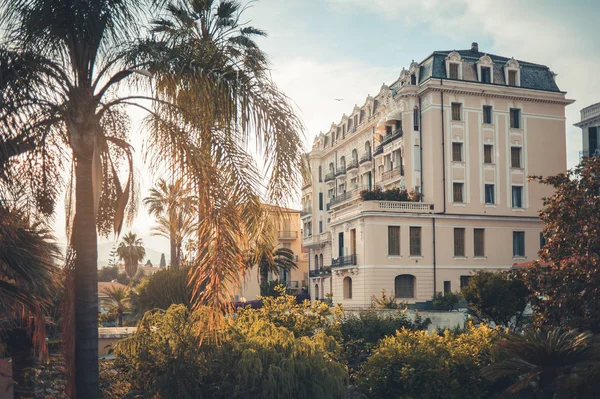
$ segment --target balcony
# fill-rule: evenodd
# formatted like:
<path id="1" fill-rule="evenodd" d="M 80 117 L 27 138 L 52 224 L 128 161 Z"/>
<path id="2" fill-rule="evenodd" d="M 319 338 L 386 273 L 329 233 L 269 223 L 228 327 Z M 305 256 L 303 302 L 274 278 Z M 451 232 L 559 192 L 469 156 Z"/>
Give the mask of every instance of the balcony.
<path id="1" fill-rule="evenodd" d="M 345 176 L 346 172 L 346 167 L 344 166 L 337 169 L 335 175 L 336 178 L 339 177 Z"/>
<path id="2" fill-rule="evenodd" d="M 382 176 L 382 181 L 386 182 L 392 180 L 396 179 L 402 176 L 404 176 L 404 170 L 402 166 L 399 166 L 383 173 Z"/>
<path id="3" fill-rule="evenodd" d="M 321 268 L 316 270 L 310 270 L 309 273 L 309 277 L 320 277 L 327 276 L 331 275 L 331 266 L 325 266 Z"/>
<path id="4" fill-rule="evenodd" d="M 303 207 L 301 211 L 301 217 L 311 216 L 312 214 L 312 206 L 305 206 L 307 207 Z"/>
<path id="5" fill-rule="evenodd" d="M 360 192 L 363 190 L 367 189 L 367 187 L 358 187 L 352 190 L 348 191 L 347 191 L 341 194 L 336 197 L 331 199 L 330 203 L 330 208 L 336 207 L 338 205 L 342 203 L 350 200 L 359 198 L 360 196 Z"/>
<path id="6" fill-rule="evenodd" d="M 581 160 L 582 158 L 586 157 L 595 157 L 600 156 L 600 148 L 596 148 L 596 149 L 591 148 L 579 152 L 579 156 Z"/>
<path id="7" fill-rule="evenodd" d="M 323 244 L 331 242 L 331 234 L 328 230 L 327 232 L 320 233 L 319 239 L 321 244 Z"/>
<path id="8" fill-rule="evenodd" d="M 359 160 L 360 165 L 363 165 L 364 163 L 371 162 L 372 160 L 372 156 L 371 152 L 367 152 L 361 156 L 360 161 Z"/>
<path id="9" fill-rule="evenodd" d="M 356 169 L 358 169 L 359 164 L 358 159 L 352 159 L 348 164 L 346 170 L 349 171 Z"/>
<path id="10" fill-rule="evenodd" d="M 403 132 L 402 129 L 396 129 L 392 134 L 388 134 L 384 136 L 381 142 L 377 147 L 375 151 L 374 155 L 378 155 L 382 153 L 383 151 L 383 147 L 386 145 L 390 143 L 398 138 L 403 136 Z"/>
<path id="11" fill-rule="evenodd" d="M 335 179 L 334 173 L 332 172 L 325 174 L 324 180 L 326 183 L 329 182 L 333 182 Z"/>
<path id="12" fill-rule="evenodd" d="M 298 231 L 279 231 L 278 234 L 278 239 L 281 240 L 296 240 L 298 237 Z"/>
<path id="13" fill-rule="evenodd" d="M 357 258 L 356 254 L 352 254 L 352 255 L 343 256 L 336 258 L 332 259 L 332 263 L 331 267 L 333 268 L 336 267 L 340 267 L 357 265 Z"/>

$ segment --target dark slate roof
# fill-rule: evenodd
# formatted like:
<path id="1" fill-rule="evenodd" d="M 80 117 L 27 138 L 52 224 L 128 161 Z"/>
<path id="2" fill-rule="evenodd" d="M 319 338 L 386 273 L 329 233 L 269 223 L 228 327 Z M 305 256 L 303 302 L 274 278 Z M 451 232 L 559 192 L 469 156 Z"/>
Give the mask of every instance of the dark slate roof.
<path id="1" fill-rule="evenodd" d="M 475 51 L 470 49 L 468 50 L 460 50 L 435 51 L 420 64 L 420 74 L 419 72 L 420 83 L 430 78 L 447 78 L 445 58 L 451 53 L 455 51 L 460 55 L 463 61 L 463 80 L 474 82 L 478 82 L 477 77 L 477 68 L 476 63 L 482 56 L 487 55 L 491 58 L 494 63 L 494 84 L 506 85 L 503 67 L 511 58 Z M 552 73 L 547 66 L 519 60 L 517 60 L 521 68 L 521 87 L 531 89 L 558 92 L 560 91 L 554 80 Z"/>

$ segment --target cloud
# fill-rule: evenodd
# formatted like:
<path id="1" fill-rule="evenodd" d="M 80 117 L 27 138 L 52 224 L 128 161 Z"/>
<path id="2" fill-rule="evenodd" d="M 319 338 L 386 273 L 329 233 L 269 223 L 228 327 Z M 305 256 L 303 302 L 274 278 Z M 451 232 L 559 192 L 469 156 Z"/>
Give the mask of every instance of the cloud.
<path id="1" fill-rule="evenodd" d="M 490 49 L 479 47 L 483 51 L 547 65 L 558 75 L 557 82 L 561 90 L 568 92 L 567 97 L 578 101 L 566 109 L 567 123 L 567 147 L 569 168 L 578 162 L 578 152 L 581 147 L 581 130 L 571 125 L 579 121 L 579 110 L 599 100 L 600 80 L 594 77 L 600 65 L 600 53 L 592 33 L 585 32 L 586 25 L 575 18 L 564 18 L 560 11 L 550 7 L 542 7 L 538 4 L 514 0 L 495 1 L 479 0 L 427 0 L 420 2 L 405 2 L 382 0 L 328 0 L 339 7 L 355 7 L 379 13 L 387 19 L 401 21 L 417 29 L 426 30 L 438 35 L 445 35 L 464 42 L 463 48 L 468 48 L 471 41 L 479 41 L 483 38 L 488 39 L 492 45 Z M 571 7 L 567 2 L 562 7 Z"/>

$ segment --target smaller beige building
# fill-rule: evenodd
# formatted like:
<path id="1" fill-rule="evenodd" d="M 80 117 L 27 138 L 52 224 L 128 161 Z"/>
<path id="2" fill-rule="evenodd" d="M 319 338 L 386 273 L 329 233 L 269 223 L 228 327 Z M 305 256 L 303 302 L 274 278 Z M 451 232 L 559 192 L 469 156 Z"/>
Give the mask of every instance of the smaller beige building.
<path id="1" fill-rule="evenodd" d="M 277 223 L 276 240 L 276 248 L 289 248 L 294 252 L 298 268 L 288 273 L 284 271 L 278 275 L 269 274 L 269 280 L 284 280 L 288 288 L 291 292 L 301 292 L 303 288 L 307 289 L 308 281 L 308 263 L 307 250 L 303 248 L 301 239 L 302 235 L 301 229 L 300 210 L 285 208 L 283 211 L 283 215 Z M 258 268 L 255 266 L 246 272 L 242 289 L 236 293 L 236 300 L 240 301 L 247 300 L 255 300 L 260 294 L 260 288 Z"/>

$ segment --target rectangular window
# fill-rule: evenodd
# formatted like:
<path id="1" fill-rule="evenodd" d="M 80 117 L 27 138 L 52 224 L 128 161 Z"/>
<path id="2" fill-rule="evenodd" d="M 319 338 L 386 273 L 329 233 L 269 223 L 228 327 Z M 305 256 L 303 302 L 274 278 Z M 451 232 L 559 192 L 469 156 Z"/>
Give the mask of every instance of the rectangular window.
<path id="1" fill-rule="evenodd" d="M 415 131 L 419 131 L 419 110 L 416 106 L 413 111 L 413 121 L 414 129 Z"/>
<path id="2" fill-rule="evenodd" d="M 520 113 L 520 109 L 515 109 L 511 108 L 510 111 L 510 128 L 516 129 L 520 129 L 520 117 L 521 119 Z"/>
<path id="3" fill-rule="evenodd" d="M 410 227 L 410 255 L 413 256 L 421 256 L 421 227 Z"/>
<path id="4" fill-rule="evenodd" d="M 323 231 L 323 221 L 319 221 L 319 233 L 322 233 Z"/>
<path id="5" fill-rule="evenodd" d="M 511 86 L 516 86 L 517 84 L 517 71 L 509 71 L 508 74 L 508 84 Z"/>
<path id="6" fill-rule="evenodd" d="M 486 124 L 492 124 L 492 106 L 483 106 L 483 123 Z"/>
<path id="7" fill-rule="evenodd" d="M 452 103 L 452 120 L 455 121 L 461 121 L 462 108 L 462 104 L 460 103 Z"/>
<path id="8" fill-rule="evenodd" d="M 453 183 L 453 202 L 458 203 L 463 203 L 463 193 L 464 183 Z"/>
<path id="9" fill-rule="evenodd" d="M 444 281 L 444 294 L 447 294 L 451 292 L 451 281 Z"/>
<path id="10" fill-rule="evenodd" d="M 322 168 L 320 165 L 318 168 L 318 172 L 319 182 L 322 182 Z"/>
<path id="11" fill-rule="evenodd" d="M 485 204 L 495 204 L 495 188 L 494 184 L 485 184 Z"/>
<path id="12" fill-rule="evenodd" d="M 388 226 L 388 255 L 393 256 L 400 256 L 400 226 Z"/>
<path id="13" fill-rule="evenodd" d="M 491 83 L 491 69 L 488 67 L 481 67 L 481 82 L 484 83 Z"/>
<path id="14" fill-rule="evenodd" d="M 464 257 L 465 255 L 465 229 L 463 228 L 454 228 L 454 256 L 457 257 Z"/>
<path id="15" fill-rule="evenodd" d="M 458 162 L 462 162 L 463 160 L 463 154 L 462 156 L 463 150 L 463 143 L 453 142 L 452 145 L 452 161 Z"/>
<path id="16" fill-rule="evenodd" d="M 450 63 L 449 66 L 449 74 L 448 78 L 453 79 L 459 79 L 459 64 L 455 63 Z"/>
<path id="17" fill-rule="evenodd" d="M 485 230 L 483 229 L 474 229 L 474 257 L 484 257 L 485 255 Z"/>
<path id="18" fill-rule="evenodd" d="M 417 83 L 417 79 L 416 74 L 412 74 L 411 77 L 411 85 L 416 85 Z"/>
<path id="19" fill-rule="evenodd" d="M 491 145 L 486 144 L 485 146 L 484 144 L 484 163 L 489 164 L 493 163 L 493 146 Z"/>
<path id="20" fill-rule="evenodd" d="M 516 231 L 514 232 L 513 233 L 513 257 L 524 257 L 525 255 L 525 233 L 521 231 Z"/>
<path id="21" fill-rule="evenodd" d="M 461 289 L 467 286 L 468 285 L 470 280 L 472 276 L 460 276 L 460 287 Z"/>
<path id="22" fill-rule="evenodd" d="M 323 193 L 321 192 L 319 192 L 319 210 L 323 210 L 323 206 L 324 200 Z"/>
<path id="23" fill-rule="evenodd" d="M 521 160 L 522 148 L 520 147 L 511 147 L 511 167 L 514 168 L 521 168 Z"/>
<path id="24" fill-rule="evenodd" d="M 523 206 L 523 187 L 521 186 L 512 186 L 512 207 L 515 208 L 522 208 Z"/>

